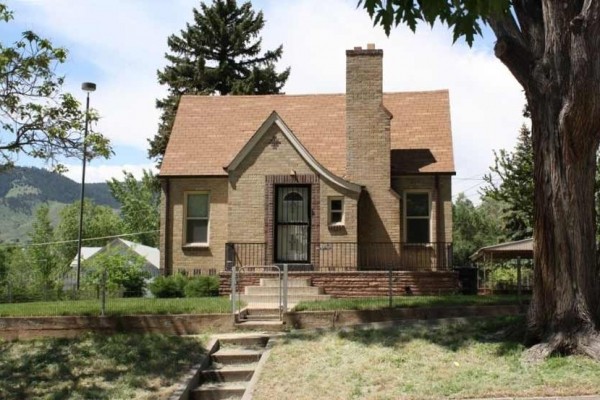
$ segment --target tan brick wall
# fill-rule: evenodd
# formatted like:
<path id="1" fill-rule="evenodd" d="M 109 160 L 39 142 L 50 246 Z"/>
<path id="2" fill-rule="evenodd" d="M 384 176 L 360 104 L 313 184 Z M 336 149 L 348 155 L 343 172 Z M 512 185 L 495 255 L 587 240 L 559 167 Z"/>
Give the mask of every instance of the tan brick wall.
<path id="1" fill-rule="evenodd" d="M 208 274 L 212 268 L 218 271 L 223 270 L 225 261 L 225 243 L 227 242 L 228 230 L 228 184 L 227 178 L 170 178 L 170 229 L 172 233 L 172 240 L 167 256 L 167 262 L 170 267 L 171 272 L 186 271 L 190 274 L 197 274 L 199 270 L 204 275 Z M 206 191 L 210 193 L 209 230 L 209 248 L 192 248 L 184 246 L 184 200 L 185 192 Z M 161 236 L 161 251 L 165 245 Z"/>
<path id="2" fill-rule="evenodd" d="M 382 81 L 383 77 L 382 64 L 383 52 L 379 50 L 347 50 L 346 84 L 346 119 L 347 141 L 347 178 L 351 181 L 366 186 L 368 194 L 360 198 L 358 224 L 359 231 L 358 240 L 364 242 L 396 242 L 400 240 L 399 199 L 391 192 L 390 183 L 390 116 L 382 104 Z"/>
<path id="3" fill-rule="evenodd" d="M 279 128 L 273 126 L 264 136 L 231 176 L 229 188 L 229 238 L 231 242 L 245 243 L 262 242 L 268 242 L 272 232 L 265 232 L 265 214 L 268 208 L 265 203 L 267 186 L 266 181 L 266 176 L 282 176 L 287 175 L 291 178 L 286 181 L 293 182 L 291 171 L 304 178 L 315 173 L 287 140 Z M 325 241 L 356 241 L 357 209 L 357 196 L 347 192 L 341 192 L 328 185 L 326 181 L 317 178 L 319 190 L 317 203 L 319 210 L 313 209 L 313 225 L 318 225 L 318 237 L 314 232 L 311 238 L 312 242 Z M 330 229 L 328 225 L 328 196 L 344 196 L 345 216 L 345 229 Z M 314 258 L 317 254 L 312 254 L 313 261 L 317 262 Z M 268 259 L 271 253 L 267 252 Z"/>
<path id="4" fill-rule="evenodd" d="M 298 175 L 313 174 L 313 172 L 276 126 L 272 126 L 243 161 L 234 173 L 230 174 L 229 195 L 230 206 L 229 211 L 229 238 L 231 242 L 265 242 L 265 188 L 267 175 L 290 175 L 293 169 Z M 279 144 L 275 145 L 270 144 L 274 137 Z"/>

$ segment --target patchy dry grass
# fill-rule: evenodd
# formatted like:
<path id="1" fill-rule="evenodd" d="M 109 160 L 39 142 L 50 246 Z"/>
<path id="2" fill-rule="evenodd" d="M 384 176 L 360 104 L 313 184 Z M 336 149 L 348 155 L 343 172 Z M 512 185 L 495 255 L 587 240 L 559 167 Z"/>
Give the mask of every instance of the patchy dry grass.
<path id="1" fill-rule="evenodd" d="M 361 330 L 290 335 L 282 344 L 275 347 L 259 381 L 255 400 L 280 399 L 424 399 L 523 396 L 543 396 L 595 394 L 600 392 L 600 364 L 582 357 L 554 357 L 537 366 L 522 365 L 520 358 L 524 347 L 512 337 L 520 337 L 523 320 L 515 317 L 486 320 L 472 320 L 465 323 L 454 322 L 441 325 L 415 324 L 381 330 Z M 509 326 L 512 335 L 501 333 Z"/>
<path id="2" fill-rule="evenodd" d="M 496 305 L 519 304 L 519 298 L 515 295 L 488 295 L 484 296 L 472 295 L 447 295 L 443 296 L 397 296 L 393 298 L 392 308 L 442 307 L 465 306 L 474 305 Z M 321 301 L 309 301 L 301 302 L 295 307 L 294 311 L 318 311 L 341 310 L 358 310 L 379 309 L 389 307 L 389 301 L 388 297 L 370 297 L 366 298 L 337 298 Z M 529 301 L 529 296 L 523 296 L 521 301 Z"/>
<path id="3" fill-rule="evenodd" d="M 0 342 L 0 398 L 15 399 L 163 399 L 168 397 L 184 374 L 206 353 L 204 345 L 206 337 L 181 337 L 158 335 L 120 335 L 111 336 L 89 335 L 73 339 L 46 339 L 30 341 Z"/>

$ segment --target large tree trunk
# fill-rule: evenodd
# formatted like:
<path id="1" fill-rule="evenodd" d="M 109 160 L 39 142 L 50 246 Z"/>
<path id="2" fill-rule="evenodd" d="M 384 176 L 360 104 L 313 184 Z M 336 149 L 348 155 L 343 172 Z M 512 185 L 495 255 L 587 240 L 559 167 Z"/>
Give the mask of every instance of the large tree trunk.
<path id="1" fill-rule="evenodd" d="M 529 338 L 536 343 L 525 355 L 531 359 L 539 359 L 554 353 L 583 353 L 600 360 L 600 272 L 596 259 L 594 191 L 595 161 L 600 135 L 600 1 L 588 0 L 557 1 L 552 0 L 512 1 L 512 11 L 490 18 L 490 24 L 498 39 L 495 49 L 496 54 L 509 69 L 525 90 L 532 117 L 532 134 L 534 158 L 535 200 L 534 231 L 535 240 L 534 257 L 534 292 L 528 316 Z"/>
<path id="2" fill-rule="evenodd" d="M 564 100 L 559 96 L 550 94 L 529 100 L 532 113 L 535 183 L 535 270 L 533 299 L 530 307 L 528 325 L 530 338 L 538 343 L 527 353 L 530 359 L 541 358 L 553 353 L 584 353 L 600 360 L 600 341 L 598 335 L 600 324 L 600 274 L 596 261 L 594 189 L 596 164 L 595 132 L 581 134 L 586 124 L 582 122 L 581 127 L 571 126 L 571 129 L 578 129 L 578 134 L 573 134 L 560 127 L 561 112 L 564 107 Z"/>

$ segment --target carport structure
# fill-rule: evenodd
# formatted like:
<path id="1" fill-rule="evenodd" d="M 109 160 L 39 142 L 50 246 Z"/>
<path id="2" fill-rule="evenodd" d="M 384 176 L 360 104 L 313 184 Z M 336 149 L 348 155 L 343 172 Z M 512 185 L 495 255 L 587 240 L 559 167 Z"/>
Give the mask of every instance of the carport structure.
<path id="1" fill-rule="evenodd" d="M 507 242 L 495 245 L 483 247 L 477 250 L 470 258 L 474 263 L 478 264 L 491 265 L 497 262 L 516 260 L 517 274 L 517 293 L 520 297 L 522 289 L 522 281 L 521 260 L 533 260 L 533 238 L 518 240 L 520 241 Z M 483 271 L 483 281 L 487 283 L 487 278 L 486 274 L 487 268 L 480 269 Z"/>

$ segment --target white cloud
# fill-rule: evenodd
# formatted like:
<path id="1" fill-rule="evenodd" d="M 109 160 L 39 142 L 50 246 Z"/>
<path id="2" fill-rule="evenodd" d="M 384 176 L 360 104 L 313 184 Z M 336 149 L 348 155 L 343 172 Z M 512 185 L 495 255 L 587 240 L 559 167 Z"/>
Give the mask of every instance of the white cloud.
<path id="1" fill-rule="evenodd" d="M 295 1 L 271 0 L 264 3 L 266 24 L 262 33 L 264 49 L 272 49 L 283 43 L 284 54 L 279 67 L 292 66 L 292 72 L 284 91 L 288 93 L 310 93 L 345 92 L 345 49 L 372 42 L 384 50 L 384 91 L 422 90 L 450 88 L 453 132 L 457 178 L 454 182 L 454 194 L 478 183 L 460 178 L 477 178 L 486 173 L 493 160 L 492 149 L 512 148 L 520 125 L 523 121 L 521 114 L 524 99 L 515 80 L 490 50 L 482 46 L 472 49 L 463 44 L 452 45 L 451 34 L 443 27 L 432 30 L 423 26 L 414 34 L 405 28 L 395 29 L 388 39 L 379 27 L 374 28 L 365 10 L 356 8 L 356 2 L 351 0 L 311 0 Z M 148 138 L 155 134 L 159 114 L 154 107 L 155 98 L 163 96 L 165 90 L 156 83 L 156 70 L 164 65 L 167 36 L 182 29 L 192 16 L 191 10 L 200 4 L 194 0 L 183 0 L 164 2 L 102 0 L 74 1 L 60 0 L 49 1 L 32 0 L 28 16 L 34 28 L 39 24 L 77 46 L 71 62 L 92 64 L 102 72 L 97 91 L 92 96 L 92 105 L 100 111 L 103 117 L 98 128 L 117 144 L 124 144 L 146 150 Z M 79 91 L 79 82 L 70 82 L 73 92 Z M 477 188 L 471 188 L 466 195 L 475 196 Z"/>
<path id="2" fill-rule="evenodd" d="M 90 183 L 105 182 L 111 178 L 115 178 L 118 180 L 122 180 L 124 171 L 130 172 L 139 180 L 143 175 L 143 170 L 150 170 L 156 173 L 158 172 L 153 164 L 135 164 L 113 165 L 96 165 L 92 164 L 86 166 L 86 183 Z M 66 164 L 68 171 L 64 175 L 76 182 L 81 182 L 82 166 L 78 165 Z"/>

